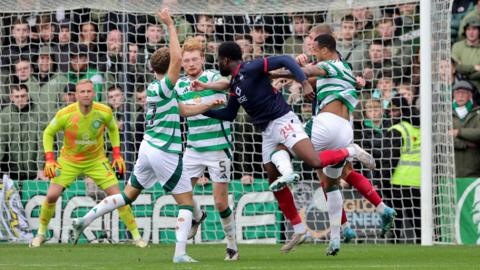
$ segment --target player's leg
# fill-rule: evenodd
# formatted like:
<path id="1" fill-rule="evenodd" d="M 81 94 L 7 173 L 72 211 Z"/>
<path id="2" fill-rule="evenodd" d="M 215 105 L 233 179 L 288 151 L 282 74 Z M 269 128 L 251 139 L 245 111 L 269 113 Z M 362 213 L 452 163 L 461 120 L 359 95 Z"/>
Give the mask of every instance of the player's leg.
<path id="1" fill-rule="evenodd" d="M 228 187 L 230 180 L 231 154 L 223 151 L 216 151 L 208 154 L 212 157 L 208 162 L 209 175 L 213 182 L 213 193 L 215 206 L 220 215 L 222 226 L 226 236 L 227 242 L 227 247 L 225 260 L 238 260 L 239 256 L 236 238 L 236 226 L 233 212 L 229 206 L 228 201 Z"/>
<path id="2" fill-rule="evenodd" d="M 197 154 L 199 153 L 188 148 L 185 152 L 183 158 L 183 169 L 188 176 L 191 177 L 191 181 L 192 189 L 196 184 L 199 178 L 204 175 L 205 167 L 202 157 Z M 188 236 L 188 240 L 194 238 L 199 228 L 202 223 L 207 217 L 206 212 L 201 210 L 200 205 L 195 199 L 195 196 L 193 196 L 193 216 L 191 229 Z"/>
<path id="3" fill-rule="evenodd" d="M 343 206 L 343 198 L 340 189 L 340 182 L 339 178 L 342 173 L 344 164 L 340 164 L 338 165 L 325 167 L 320 171 L 317 172 L 322 176 L 322 181 L 326 183 L 325 188 L 327 198 L 327 203 L 328 213 L 330 225 L 330 241 L 329 246 L 325 254 L 335 256 L 339 252 L 340 248 L 340 239 L 341 225 Z"/>
<path id="4" fill-rule="evenodd" d="M 394 219 L 396 215 L 396 211 L 392 208 L 386 205 L 371 183 L 366 177 L 359 173 L 354 170 L 350 162 L 348 162 L 344 168 L 344 170 L 342 174 L 342 178 L 348 183 L 356 189 L 370 202 L 376 207 L 376 212 L 380 214 L 382 218 L 382 236 L 386 235 L 390 230 Z"/>
<path id="5" fill-rule="evenodd" d="M 40 223 L 38 231 L 36 236 L 30 244 L 30 247 L 39 247 L 46 240 L 45 236 L 48 229 L 48 225 L 51 219 L 55 213 L 55 209 L 56 203 L 65 188 L 69 186 L 76 178 L 81 172 L 81 168 L 60 158 L 59 157 L 58 162 L 62 168 L 58 170 L 57 176 L 51 180 L 49 188 L 48 188 L 46 197 L 41 206 L 40 213 Z"/>

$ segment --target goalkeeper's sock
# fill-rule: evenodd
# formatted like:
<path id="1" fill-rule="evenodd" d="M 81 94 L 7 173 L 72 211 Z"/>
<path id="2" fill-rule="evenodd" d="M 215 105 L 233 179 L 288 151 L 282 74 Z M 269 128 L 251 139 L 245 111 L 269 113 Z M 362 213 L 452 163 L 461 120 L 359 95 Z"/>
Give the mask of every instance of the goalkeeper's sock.
<path id="1" fill-rule="evenodd" d="M 343 225 L 347 223 L 348 223 L 348 221 L 345 210 L 342 206 L 342 211 L 341 224 Z M 323 181 L 321 181 L 320 184 L 323 190 L 324 195 L 326 200 L 328 200 L 327 194 L 325 190 L 325 185 Z"/>
<path id="2" fill-rule="evenodd" d="M 137 240 L 141 238 L 133 212 L 130 206 L 131 205 L 125 205 L 125 206 L 118 208 L 119 216 L 120 218 L 126 226 L 128 230 L 132 235 L 133 240 Z"/>
<path id="3" fill-rule="evenodd" d="M 339 239 L 340 237 L 341 225 L 341 221 L 343 205 L 343 199 L 340 191 L 337 185 L 336 187 L 331 187 L 327 193 L 328 198 L 327 203 L 329 219 L 330 223 L 331 237 L 330 239 Z"/>
<path id="4" fill-rule="evenodd" d="M 281 190 L 273 193 L 278 203 L 280 209 L 285 217 L 290 221 L 292 225 L 300 224 L 302 221 L 294 202 L 293 196 L 289 188 L 285 188 Z"/>
<path id="5" fill-rule="evenodd" d="M 116 195 L 112 195 L 105 198 L 88 212 L 82 219 L 82 223 L 83 223 L 85 227 L 89 225 L 91 223 L 97 218 L 103 215 L 121 207 L 127 204 L 126 202 L 123 194 L 114 194 Z"/>
<path id="6" fill-rule="evenodd" d="M 227 242 L 227 248 L 235 250 L 238 250 L 237 246 L 236 237 L 236 230 L 233 212 L 232 211 L 228 206 L 224 211 L 220 212 L 221 222 L 226 236 Z"/>
<path id="7" fill-rule="evenodd" d="M 186 254 L 186 250 L 187 238 L 191 227 L 193 212 L 193 207 L 185 205 L 180 205 L 176 224 L 176 236 L 175 257 L 180 256 Z"/>
<path id="8" fill-rule="evenodd" d="M 344 149 L 327 150 L 319 152 L 319 157 L 321 165 L 320 165 L 322 168 L 330 165 L 334 165 L 339 163 L 341 162 L 351 155 L 349 149 L 344 148 Z"/>
<path id="9" fill-rule="evenodd" d="M 271 158 L 272 163 L 276 166 L 281 175 L 289 175 L 293 173 L 293 167 L 291 163 L 291 160 L 290 155 L 287 151 L 283 150 L 279 150 L 272 153 Z"/>
<path id="10" fill-rule="evenodd" d="M 349 175 L 345 178 L 345 181 L 349 183 L 350 185 L 354 187 L 370 202 L 375 206 L 377 206 L 382 203 L 382 199 L 373 186 L 370 181 L 366 177 L 359 173 L 355 171 L 351 171 Z"/>
<path id="11" fill-rule="evenodd" d="M 55 209 L 56 203 L 49 203 L 45 200 L 44 200 L 41 206 L 40 213 L 40 223 L 39 228 L 37 234 L 40 234 L 45 235 L 48 227 L 48 225 L 55 212 Z"/>
<path id="12" fill-rule="evenodd" d="M 203 214 L 202 210 L 201 210 L 200 206 L 195 198 L 193 198 L 193 218 L 195 221 L 199 221 L 202 218 Z"/>

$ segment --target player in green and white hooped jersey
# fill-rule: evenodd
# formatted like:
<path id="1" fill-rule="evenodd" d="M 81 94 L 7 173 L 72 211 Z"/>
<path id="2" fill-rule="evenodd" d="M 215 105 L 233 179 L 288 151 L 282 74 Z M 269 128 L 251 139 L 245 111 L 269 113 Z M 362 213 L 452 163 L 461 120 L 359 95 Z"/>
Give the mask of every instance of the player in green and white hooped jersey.
<path id="1" fill-rule="evenodd" d="M 150 61 L 156 78 L 147 88 L 147 101 L 146 128 L 143 140 L 140 147 L 139 155 L 128 183 L 121 194 L 109 196 L 99 203 L 82 218 L 73 220 L 74 234 L 78 237 L 86 226 L 90 224 L 96 218 L 124 205 L 132 203 L 138 197 L 142 190 L 152 187 L 158 181 L 167 192 L 171 192 L 178 205 L 179 210 L 176 225 L 176 245 L 173 263 L 197 262 L 186 254 L 187 237 L 191 227 L 193 210 L 192 186 L 189 178 L 183 170 L 181 156 L 182 148 L 180 130 L 180 120 L 179 113 L 186 116 L 202 113 L 214 107 L 219 103 L 223 105 L 223 101 L 216 100 L 208 104 L 204 104 L 184 106 L 178 106 L 174 86 L 178 79 L 181 67 L 181 50 L 173 21 L 166 8 L 157 13 L 162 21 L 166 25 L 170 35 L 169 48 L 158 49 L 152 56 Z"/>
<path id="2" fill-rule="evenodd" d="M 191 178 L 193 187 L 204 173 L 206 167 L 213 184 L 213 195 L 216 207 L 220 215 L 222 224 L 227 240 L 227 247 L 225 260 L 239 260 L 239 255 L 236 240 L 236 233 L 234 215 L 228 203 L 228 185 L 230 180 L 231 154 L 232 147 L 231 138 L 231 122 L 214 119 L 203 115 L 196 115 L 187 118 L 188 133 L 187 138 L 187 146 L 183 158 L 184 169 Z M 203 70 L 205 62 L 203 44 L 196 39 L 190 38 L 185 41 L 182 52 L 182 66 L 186 75 L 178 80 L 175 88 L 180 104 L 190 104 L 207 103 L 217 99 L 227 99 L 227 94 L 223 91 L 206 90 L 199 92 L 192 91 L 190 85 L 192 81 L 197 80 L 207 83 L 225 79 L 215 70 Z M 200 209 L 200 204 L 194 199 L 194 218 L 189 238 L 194 238 L 199 226 L 206 216 L 205 212 Z"/>

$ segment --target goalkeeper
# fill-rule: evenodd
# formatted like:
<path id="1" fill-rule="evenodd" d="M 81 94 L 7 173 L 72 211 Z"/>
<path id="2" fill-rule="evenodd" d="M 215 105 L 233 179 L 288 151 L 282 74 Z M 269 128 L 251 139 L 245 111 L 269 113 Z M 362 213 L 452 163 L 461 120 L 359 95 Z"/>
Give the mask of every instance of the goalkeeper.
<path id="1" fill-rule="evenodd" d="M 30 243 L 30 247 L 40 247 L 44 241 L 49 222 L 55 212 L 56 202 L 64 190 L 80 175 L 89 176 L 102 189 L 109 195 L 120 194 L 118 182 L 114 171 L 105 154 L 104 147 L 104 131 L 108 129 L 109 138 L 113 148 L 113 165 L 121 175 L 125 172 L 125 164 L 120 152 L 120 141 L 118 128 L 110 107 L 93 101 L 95 97 L 94 85 L 92 81 L 85 79 L 79 81 L 76 85 L 76 102 L 58 111 L 45 130 L 43 137 L 43 144 L 45 151 L 46 161 L 44 171 L 46 176 L 52 180 L 48 189 L 46 197 L 41 206 L 40 215 L 40 224 L 37 235 Z M 141 237 L 130 206 L 126 205 L 118 209 L 120 217 L 132 235 L 135 245 L 142 248 L 148 245 Z M 54 137 L 58 131 L 64 131 L 64 144 L 57 162 L 53 152 Z"/>

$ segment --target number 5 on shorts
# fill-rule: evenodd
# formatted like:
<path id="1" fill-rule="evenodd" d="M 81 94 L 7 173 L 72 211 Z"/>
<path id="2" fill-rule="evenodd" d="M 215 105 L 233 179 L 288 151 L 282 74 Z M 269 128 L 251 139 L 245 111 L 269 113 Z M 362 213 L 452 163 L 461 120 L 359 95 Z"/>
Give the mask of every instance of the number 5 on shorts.
<path id="1" fill-rule="evenodd" d="M 224 173 L 226 172 L 226 168 L 225 161 L 223 160 L 221 161 L 219 161 L 219 166 L 221 169 L 220 173 Z"/>

